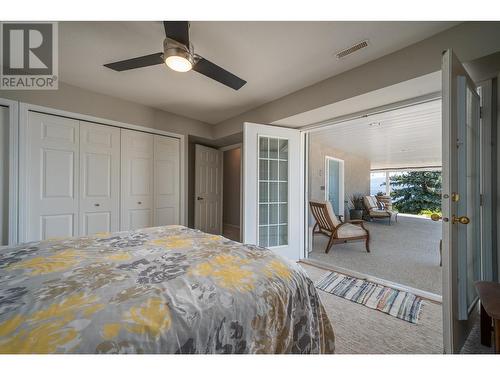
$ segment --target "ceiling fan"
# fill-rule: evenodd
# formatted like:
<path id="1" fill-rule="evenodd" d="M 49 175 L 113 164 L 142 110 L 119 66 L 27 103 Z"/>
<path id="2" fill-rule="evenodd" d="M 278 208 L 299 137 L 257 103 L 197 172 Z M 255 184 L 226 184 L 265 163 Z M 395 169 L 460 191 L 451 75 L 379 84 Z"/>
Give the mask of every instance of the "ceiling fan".
<path id="1" fill-rule="evenodd" d="M 123 71 L 161 64 L 165 64 L 174 71 L 181 72 L 185 72 L 193 70 L 236 90 L 238 90 L 247 82 L 233 74 L 199 55 L 195 54 L 193 46 L 189 38 L 189 21 L 163 21 L 166 37 L 163 44 L 164 51 L 148 55 L 106 64 L 104 66 L 116 71 Z"/>

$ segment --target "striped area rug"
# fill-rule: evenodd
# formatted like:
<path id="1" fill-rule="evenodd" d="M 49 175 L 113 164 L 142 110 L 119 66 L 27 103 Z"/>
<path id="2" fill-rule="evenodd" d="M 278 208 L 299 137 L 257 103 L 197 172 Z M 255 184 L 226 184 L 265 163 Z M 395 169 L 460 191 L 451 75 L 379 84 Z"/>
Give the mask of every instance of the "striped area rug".
<path id="1" fill-rule="evenodd" d="M 329 293 L 383 312 L 398 318 L 413 323 L 417 323 L 422 305 L 422 299 L 414 294 L 383 286 L 375 283 L 333 272 L 326 273 L 315 285 L 319 289 Z"/>

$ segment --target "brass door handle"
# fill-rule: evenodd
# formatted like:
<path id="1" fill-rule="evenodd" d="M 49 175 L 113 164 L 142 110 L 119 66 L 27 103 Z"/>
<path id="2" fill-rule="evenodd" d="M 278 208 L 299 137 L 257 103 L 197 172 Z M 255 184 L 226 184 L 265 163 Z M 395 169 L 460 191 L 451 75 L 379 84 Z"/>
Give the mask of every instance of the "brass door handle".
<path id="1" fill-rule="evenodd" d="M 444 218 L 440 215 L 436 213 L 433 213 L 431 216 L 431 220 L 436 221 L 436 222 L 441 220 L 448 223 L 449 219 L 445 217 Z"/>
<path id="2" fill-rule="evenodd" d="M 470 223 L 470 219 L 466 216 L 462 216 L 456 217 L 454 214 L 452 217 L 452 222 L 455 223 L 453 224 L 458 223 L 466 225 Z"/>

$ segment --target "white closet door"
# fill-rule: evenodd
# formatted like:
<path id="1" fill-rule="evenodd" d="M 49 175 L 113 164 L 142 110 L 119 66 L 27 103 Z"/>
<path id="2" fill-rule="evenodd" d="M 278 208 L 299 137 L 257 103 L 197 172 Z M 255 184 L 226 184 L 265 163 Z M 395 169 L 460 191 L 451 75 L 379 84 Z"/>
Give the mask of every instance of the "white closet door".
<path id="1" fill-rule="evenodd" d="M 121 230 L 132 230 L 147 227 L 153 226 L 153 182 L 154 146 L 154 136 L 143 132 L 121 129 Z"/>
<path id="2" fill-rule="evenodd" d="M 27 217 L 25 222 L 27 225 L 25 239 L 31 241 L 59 237 L 78 236 L 78 210 L 79 130 L 79 122 L 75 120 L 61 117 L 29 112 L 27 135 L 27 163 L 26 168 L 28 188 Z"/>
<path id="3" fill-rule="evenodd" d="M 154 225 L 157 226 L 179 224 L 180 192 L 180 143 L 179 139 L 156 135 L 154 137 L 154 178 L 155 182 L 154 189 L 154 203 L 155 207 L 154 220 Z"/>
<path id="4" fill-rule="evenodd" d="M 113 232 L 119 230 L 120 160 L 120 129 L 114 127 L 85 122 L 80 122 L 80 235 L 89 235 L 101 232 Z"/>

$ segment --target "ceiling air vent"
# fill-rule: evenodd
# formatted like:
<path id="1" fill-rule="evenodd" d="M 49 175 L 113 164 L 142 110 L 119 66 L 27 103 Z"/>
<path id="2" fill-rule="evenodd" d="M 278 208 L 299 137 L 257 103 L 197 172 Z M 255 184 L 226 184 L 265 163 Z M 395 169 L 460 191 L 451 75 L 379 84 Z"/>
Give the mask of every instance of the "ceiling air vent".
<path id="1" fill-rule="evenodd" d="M 368 47 L 368 40 L 364 40 L 364 41 L 357 43 L 354 45 L 337 53 L 336 55 L 337 59 L 341 59 L 361 49 Z"/>

